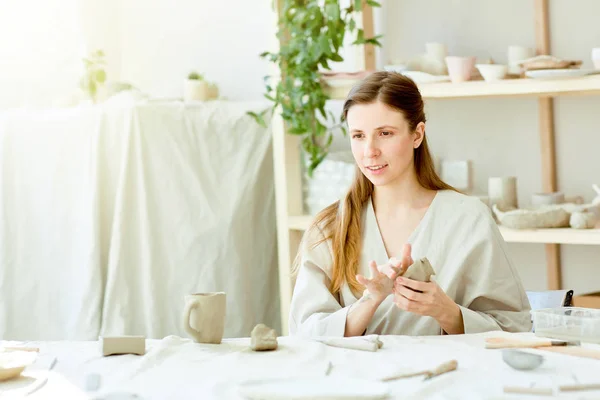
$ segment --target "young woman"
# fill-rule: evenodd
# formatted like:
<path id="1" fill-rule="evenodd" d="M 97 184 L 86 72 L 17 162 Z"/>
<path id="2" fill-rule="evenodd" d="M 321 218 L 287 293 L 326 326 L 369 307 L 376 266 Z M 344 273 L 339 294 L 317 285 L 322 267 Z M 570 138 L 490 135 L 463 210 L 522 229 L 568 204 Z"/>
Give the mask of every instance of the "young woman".
<path id="1" fill-rule="evenodd" d="M 354 336 L 366 334 L 427 335 L 472 333 L 494 330 L 527 331 L 531 329 L 530 306 L 519 277 L 507 254 L 506 245 L 487 207 L 479 199 L 461 194 L 437 177 L 427 143 L 423 100 L 415 83 L 404 75 L 388 72 L 375 72 L 352 90 L 344 104 L 343 116 L 348 125 L 352 151 L 357 166 L 356 179 L 344 199 L 329 206 L 320 213 L 305 234 L 295 266 L 296 282 L 293 295 L 289 322 L 290 334 L 318 336 Z M 401 273 L 417 259 L 427 257 L 436 273 L 430 282 L 421 282 L 401 277 Z"/>

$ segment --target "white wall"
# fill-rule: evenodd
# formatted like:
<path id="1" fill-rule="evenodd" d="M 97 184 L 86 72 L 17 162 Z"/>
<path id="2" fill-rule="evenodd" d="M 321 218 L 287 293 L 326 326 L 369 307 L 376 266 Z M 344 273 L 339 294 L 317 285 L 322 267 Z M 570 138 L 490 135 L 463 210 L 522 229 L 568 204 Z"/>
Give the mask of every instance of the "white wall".
<path id="1" fill-rule="evenodd" d="M 263 95 L 263 76 L 269 72 L 267 62 L 259 58 L 259 54 L 267 49 L 275 30 L 270 21 L 270 0 L 253 1 L 235 0 L 218 1 L 210 0 L 125 0 L 120 3 L 120 77 L 137 85 L 154 96 L 165 97 L 181 97 L 184 79 L 192 69 L 205 74 L 206 79 L 217 82 L 224 97 L 238 100 L 257 99 Z"/>
<path id="2" fill-rule="evenodd" d="M 40 107 L 51 103 L 52 99 L 69 88 L 76 87 L 81 73 L 81 60 L 85 46 L 80 21 L 79 0 L 0 0 L 0 111 L 4 108 L 25 106 Z"/>

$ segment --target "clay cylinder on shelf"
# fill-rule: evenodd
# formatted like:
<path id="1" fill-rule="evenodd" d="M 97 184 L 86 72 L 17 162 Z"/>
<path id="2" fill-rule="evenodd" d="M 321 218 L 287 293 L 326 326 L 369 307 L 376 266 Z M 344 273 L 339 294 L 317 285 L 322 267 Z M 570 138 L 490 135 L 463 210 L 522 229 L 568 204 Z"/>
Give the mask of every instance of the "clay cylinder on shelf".
<path id="1" fill-rule="evenodd" d="M 490 207 L 495 204 L 502 210 L 506 210 L 514 208 L 518 208 L 517 196 L 516 177 L 491 177 L 488 181 L 488 194 Z"/>

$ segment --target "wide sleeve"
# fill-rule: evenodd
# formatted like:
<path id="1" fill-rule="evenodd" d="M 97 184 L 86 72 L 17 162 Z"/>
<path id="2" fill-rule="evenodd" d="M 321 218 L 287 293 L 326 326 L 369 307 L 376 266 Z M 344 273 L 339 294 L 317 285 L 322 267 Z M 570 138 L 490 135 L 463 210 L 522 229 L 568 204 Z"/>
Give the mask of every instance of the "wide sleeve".
<path id="1" fill-rule="evenodd" d="M 461 282 L 457 300 L 462 313 L 465 333 L 474 333 L 497 330 L 513 332 L 524 332 L 531 331 L 530 305 L 525 291 L 519 276 L 507 253 L 506 244 L 495 222 L 489 213 L 477 207 L 479 212 L 476 218 L 467 218 L 462 225 L 464 235 L 459 235 L 460 244 L 457 253 L 463 256 L 458 273 L 458 278 Z M 481 203 L 481 207 L 487 207 Z"/>
<path id="2" fill-rule="evenodd" d="M 329 290 L 329 285 L 331 281 L 332 255 L 329 241 L 323 241 L 315 247 L 314 242 L 323 239 L 323 234 L 317 227 L 313 227 L 305 234 L 300 247 L 300 264 L 291 302 L 289 320 L 289 335 L 316 336 L 331 336 L 344 337 L 345 331 L 346 317 L 350 306 L 342 307 L 339 301 Z"/>

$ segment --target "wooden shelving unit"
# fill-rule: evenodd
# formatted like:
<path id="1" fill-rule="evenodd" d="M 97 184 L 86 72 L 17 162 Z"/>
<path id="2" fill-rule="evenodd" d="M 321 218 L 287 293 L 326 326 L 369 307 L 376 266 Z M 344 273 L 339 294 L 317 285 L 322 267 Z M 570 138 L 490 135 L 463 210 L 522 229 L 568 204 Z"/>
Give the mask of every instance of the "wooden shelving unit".
<path id="1" fill-rule="evenodd" d="M 427 99 L 499 98 L 533 97 L 538 99 L 538 106 L 542 168 L 542 187 L 545 192 L 557 191 L 554 133 L 553 97 L 572 95 L 600 95 L 600 74 L 580 78 L 553 80 L 516 79 L 490 83 L 482 81 L 474 81 L 457 84 L 447 83 L 419 84 L 423 97 Z M 273 145 L 275 173 L 280 289 L 281 300 L 282 334 L 287 335 L 289 310 L 293 284 L 290 274 L 290 267 L 296 255 L 303 232 L 311 222 L 312 216 L 303 215 L 302 174 L 300 159 L 300 141 L 296 135 L 286 134 L 282 118 L 275 116 L 273 128 Z M 548 289 L 561 289 L 560 244 L 583 245 L 600 245 L 600 229 L 586 230 L 562 229 L 517 230 L 499 227 L 505 241 L 512 243 L 537 243 L 545 245 L 547 264 Z M 549 41 L 548 0 L 533 0 L 535 8 L 536 45 L 538 54 L 551 54 Z M 366 37 L 373 36 L 372 11 L 367 7 L 362 17 Z M 331 99 L 344 99 L 349 88 L 332 88 L 330 94 Z M 373 67 L 375 63 L 373 48 L 367 47 L 364 53 L 365 58 L 364 65 Z"/>

